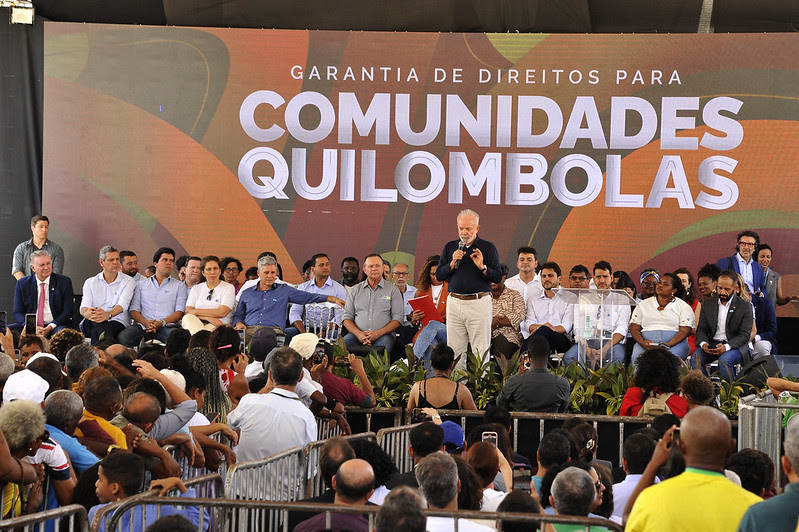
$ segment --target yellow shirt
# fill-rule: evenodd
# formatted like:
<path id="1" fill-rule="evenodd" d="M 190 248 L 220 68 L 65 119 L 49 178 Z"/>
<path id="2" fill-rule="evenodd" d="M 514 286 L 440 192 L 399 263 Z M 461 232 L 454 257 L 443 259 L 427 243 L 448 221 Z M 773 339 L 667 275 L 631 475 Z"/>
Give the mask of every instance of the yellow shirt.
<path id="1" fill-rule="evenodd" d="M 692 468 L 688 468 L 682 474 L 645 489 L 636 500 L 630 516 L 625 528 L 626 532 L 646 531 L 653 532 L 701 531 L 706 532 L 735 532 L 743 515 L 748 508 L 762 499 L 732 482 L 720 473 Z"/>
<path id="2" fill-rule="evenodd" d="M 127 449 L 127 441 L 124 432 L 110 423 L 110 422 L 103 418 L 95 415 L 85 410 L 84 411 L 80 422 L 87 420 L 93 420 L 97 422 L 99 426 L 113 438 L 118 446 L 123 449 Z M 75 432 L 75 437 L 80 437 L 84 436 L 80 428 L 78 427 Z"/>

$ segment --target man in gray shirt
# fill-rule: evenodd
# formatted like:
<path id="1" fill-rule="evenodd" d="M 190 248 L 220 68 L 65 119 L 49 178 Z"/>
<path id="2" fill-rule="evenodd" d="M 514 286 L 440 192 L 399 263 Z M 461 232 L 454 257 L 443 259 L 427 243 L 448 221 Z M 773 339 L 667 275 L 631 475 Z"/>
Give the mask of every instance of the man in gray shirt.
<path id="1" fill-rule="evenodd" d="M 19 244 L 14 251 L 12 267 L 12 275 L 18 280 L 26 276 L 31 275 L 31 255 L 34 251 L 41 250 L 47 251 L 52 259 L 52 271 L 58 274 L 62 274 L 64 265 L 64 254 L 62 248 L 57 244 L 47 239 L 49 231 L 49 219 L 45 216 L 41 215 L 37 215 L 32 218 L 31 223 L 32 238 Z"/>
<path id="2" fill-rule="evenodd" d="M 570 388 L 568 381 L 549 372 L 547 366 L 550 349 L 548 341 L 543 336 L 531 336 L 528 341 L 528 356 L 531 366 L 528 370 L 523 363 L 519 370 L 519 374 L 509 378 L 497 399 L 497 405 L 506 407 L 509 411 L 534 412 L 565 412 L 569 404 Z"/>
<path id="3" fill-rule="evenodd" d="M 404 300 L 397 287 L 383 279 L 383 262 L 381 256 L 373 253 L 366 257 L 363 267 L 367 280 L 357 284 L 350 289 L 344 311 L 343 324 L 349 332 L 343 339 L 348 346 L 367 346 L 384 347 L 389 354 L 392 350 L 395 342 L 394 332 L 404 320 Z"/>

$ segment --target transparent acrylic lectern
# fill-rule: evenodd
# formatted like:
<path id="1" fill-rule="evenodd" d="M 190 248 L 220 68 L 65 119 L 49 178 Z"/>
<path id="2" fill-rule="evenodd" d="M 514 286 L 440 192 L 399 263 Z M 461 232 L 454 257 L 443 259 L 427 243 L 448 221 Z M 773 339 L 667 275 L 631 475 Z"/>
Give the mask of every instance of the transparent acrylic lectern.
<path id="1" fill-rule="evenodd" d="M 609 290 L 561 288 L 558 293 L 566 302 L 574 305 L 574 315 L 573 332 L 576 345 L 579 363 L 585 367 L 592 369 L 610 364 L 614 359 L 624 361 L 624 345 L 620 343 L 614 346 L 612 342 L 614 331 L 623 323 L 625 332 L 628 328 L 631 314 L 631 307 L 638 303 L 623 290 Z"/>

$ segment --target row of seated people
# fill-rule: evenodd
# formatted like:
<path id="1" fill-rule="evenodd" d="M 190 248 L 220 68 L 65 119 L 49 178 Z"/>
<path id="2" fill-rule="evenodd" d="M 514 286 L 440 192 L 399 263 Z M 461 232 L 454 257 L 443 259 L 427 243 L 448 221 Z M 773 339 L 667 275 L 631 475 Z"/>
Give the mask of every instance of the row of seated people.
<path id="1" fill-rule="evenodd" d="M 386 282 L 386 263 L 378 254 L 367 255 L 363 269 L 367 280 L 348 287 L 330 279 L 330 259 L 323 253 L 311 258 L 310 274 L 314 277 L 295 288 L 279 280 L 279 267 L 273 253 L 265 252 L 259 256 L 259 278 L 238 286 L 222 280 L 223 275 L 239 275 L 241 268 L 236 258 L 188 257 L 183 282 L 171 277 L 175 262 L 174 250 L 161 247 L 153 257 L 156 274 L 150 278 L 139 275 L 136 265 L 125 270 L 123 265 L 136 255 L 107 246 L 100 251 L 101 272 L 84 283 L 80 313 L 84 318 L 80 326 L 95 343 L 100 337 L 117 338 L 126 346 L 136 345 L 147 336 L 165 341 L 171 329 L 182 325 L 191 332 L 231 324 L 244 331 L 246 343 L 261 326 L 283 330 L 287 338 L 310 329 L 327 336 L 331 323 L 336 335 L 346 329 L 345 341 L 349 347 L 384 347 L 389 351 L 413 342 L 415 354 L 432 374 L 429 360 L 432 346 L 446 339 L 446 282 L 435 280 L 436 255 L 425 261 L 416 287 L 408 285 L 409 267 L 399 262 L 392 269 L 393 284 Z M 750 286 L 744 266 L 722 273 L 709 264 L 700 273 L 698 287 L 709 286 L 708 302 L 717 298 L 722 307 L 734 309 L 736 318 L 729 331 L 717 326 L 718 304 L 712 303 L 703 313 L 690 272 L 684 269 L 661 276 L 651 269 L 642 273 L 638 304 L 630 314 L 626 305 L 607 305 L 586 311 L 559 295 L 561 270 L 556 262 L 543 263 L 537 274 L 534 248 L 519 248 L 519 274 L 508 279 L 506 267 L 502 281 L 493 285 L 492 351 L 498 356 L 509 356 L 531 335 L 545 335 L 555 351 L 564 352 L 567 364 L 582 354 L 588 364 L 629 359 L 633 362 L 650 345 L 664 345 L 683 359 L 696 350 L 697 365 L 704 370 L 705 362 L 719 358 L 722 377 L 731 379 L 733 366 L 753 352 L 756 357 L 775 351 L 776 319 L 770 300 L 759 295 L 767 292 L 759 283 L 752 297 L 753 316 L 746 316 L 737 294 L 745 297 Z M 17 282 L 13 330 L 20 330 L 27 322 L 45 337 L 68 324 L 72 313 L 71 280 L 53 272 L 53 264 L 46 250 L 37 250 L 30 257 L 33 274 Z M 607 261 L 595 263 L 590 281 L 585 267 L 577 265 L 569 273 L 569 288 L 626 289 L 634 292 L 634 285 L 627 275 L 615 275 Z M 752 260 L 749 231 L 739 235 L 739 253 L 728 260 L 734 266 L 745 251 L 757 272 L 762 267 Z M 438 315 L 432 318 L 411 307 L 411 300 L 426 296 L 430 297 Z M 734 295 L 715 287 L 721 274 L 723 279 L 732 278 Z M 330 303 L 344 308 L 340 309 L 307 306 L 316 303 Z M 343 265 L 351 275 L 353 259 Z M 588 339 L 604 335 L 604 343 Z M 774 294 L 781 295 L 779 279 Z M 767 279 L 765 273 L 755 281 Z"/>

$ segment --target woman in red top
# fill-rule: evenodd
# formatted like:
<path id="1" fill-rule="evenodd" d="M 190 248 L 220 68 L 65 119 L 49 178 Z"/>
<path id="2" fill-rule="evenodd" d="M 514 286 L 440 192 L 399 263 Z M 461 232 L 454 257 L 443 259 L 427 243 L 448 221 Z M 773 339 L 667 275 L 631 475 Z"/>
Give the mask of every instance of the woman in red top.
<path id="1" fill-rule="evenodd" d="M 420 271 L 416 286 L 417 290 L 416 297 L 422 297 L 426 295 L 430 295 L 441 317 L 446 321 L 446 304 L 448 293 L 448 283 L 437 280 L 435 275 L 440 255 L 433 255 L 426 259 Z M 418 360 L 422 360 L 428 377 L 432 377 L 433 371 L 430 361 L 433 346 L 447 342 L 445 322 L 431 320 L 415 335 L 413 351 Z M 423 311 L 415 311 L 411 319 L 417 323 L 424 317 Z"/>
<path id="2" fill-rule="evenodd" d="M 620 412 L 620 416 L 637 416 L 645 401 L 653 391 L 656 394 L 673 393 L 666 401 L 666 403 L 674 415 L 681 419 L 686 413 L 688 405 L 685 399 L 678 394 L 680 359 L 665 349 L 657 347 L 645 350 L 636 361 L 636 369 L 633 379 L 634 386 L 630 387 L 624 396 Z"/>

